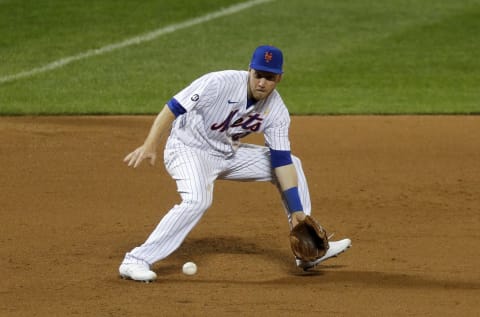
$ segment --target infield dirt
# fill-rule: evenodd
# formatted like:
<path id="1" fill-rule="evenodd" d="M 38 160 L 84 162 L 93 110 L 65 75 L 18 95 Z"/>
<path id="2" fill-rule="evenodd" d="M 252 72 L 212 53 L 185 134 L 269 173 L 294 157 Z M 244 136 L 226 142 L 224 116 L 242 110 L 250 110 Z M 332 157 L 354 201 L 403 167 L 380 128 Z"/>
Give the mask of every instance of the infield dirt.
<path id="1" fill-rule="evenodd" d="M 153 120 L 153 116 L 109 116 L 105 117 L 0 117 L 0 222 L 0 316 L 479 316 L 480 305 L 480 116 L 358 116 L 292 117 L 292 151 L 301 158 L 310 185 L 314 214 L 336 239 L 350 237 L 354 245 L 347 252 L 306 274 L 296 268 L 288 244 L 288 225 L 275 188 L 269 183 L 216 182 L 213 206 L 174 254 L 153 266 L 160 279 L 150 284 L 121 280 L 117 270 L 125 252 L 144 241 L 167 210 L 179 200 L 175 184 L 166 173 L 160 157 L 155 167 L 145 164 L 134 170 L 123 164 L 123 157 L 142 142 Z M 182 275 L 182 263 L 193 260 L 199 267 L 195 276 Z M 262 144 L 259 136 L 245 140 Z"/>

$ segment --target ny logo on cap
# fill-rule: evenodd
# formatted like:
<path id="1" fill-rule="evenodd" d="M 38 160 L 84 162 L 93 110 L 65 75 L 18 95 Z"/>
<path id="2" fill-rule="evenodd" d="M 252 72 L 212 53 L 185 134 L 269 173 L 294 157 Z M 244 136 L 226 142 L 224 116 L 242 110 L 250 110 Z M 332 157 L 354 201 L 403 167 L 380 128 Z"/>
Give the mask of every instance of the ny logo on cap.
<path id="1" fill-rule="evenodd" d="M 272 53 L 267 51 L 266 53 L 265 51 L 264 58 L 267 63 L 271 62 L 273 57 Z"/>

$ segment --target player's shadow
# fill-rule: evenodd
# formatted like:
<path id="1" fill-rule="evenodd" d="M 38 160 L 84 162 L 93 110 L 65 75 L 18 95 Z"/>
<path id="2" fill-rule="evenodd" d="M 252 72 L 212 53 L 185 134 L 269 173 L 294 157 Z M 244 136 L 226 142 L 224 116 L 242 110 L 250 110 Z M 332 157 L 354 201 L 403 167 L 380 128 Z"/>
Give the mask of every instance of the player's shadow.
<path id="1" fill-rule="evenodd" d="M 173 253 L 168 259 L 169 265 L 165 263 L 161 268 L 162 272 L 167 273 L 171 270 L 174 272 L 178 270 L 178 265 L 189 259 L 201 259 L 207 257 L 212 254 L 232 254 L 259 255 L 263 256 L 271 261 L 273 265 L 281 265 L 287 267 L 292 267 L 294 262 L 293 256 L 288 246 L 282 249 L 276 249 L 261 245 L 252 239 L 246 239 L 241 237 L 227 236 L 216 236 L 204 238 L 194 239 L 195 238 L 186 239 L 178 250 Z M 262 241 L 267 244 L 267 239 Z"/>
<path id="2" fill-rule="evenodd" d="M 239 237 L 227 236 L 216 236 L 212 237 L 197 239 L 186 239 L 180 248 L 176 252 L 182 255 L 198 255 L 222 253 L 237 254 L 260 254 L 265 252 L 265 248 L 260 247 L 255 241 Z"/>
<path id="3" fill-rule="evenodd" d="M 285 284 L 290 284 L 295 282 L 299 277 L 304 282 L 310 284 L 329 285 L 343 285 L 353 287 L 363 287 L 387 289 L 399 289 L 403 288 L 420 289 L 442 289 L 447 290 L 451 289 L 464 290 L 480 290 L 480 283 L 476 281 L 444 280 L 440 277 L 437 278 L 420 274 L 414 274 L 398 273 L 375 271 L 347 270 L 336 271 L 328 268 L 328 266 L 323 265 L 313 271 L 295 274 L 297 278 L 290 276 L 272 281 L 272 283 Z M 308 282 L 303 277 L 308 277 Z"/>
<path id="4" fill-rule="evenodd" d="M 401 288 L 424 289 L 451 289 L 474 290 L 480 289 L 480 282 L 472 282 L 449 280 L 418 274 L 395 273 L 375 271 L 345 270 L 345 265 L 340 265 L 325 263 L 315 269 L 305 272 L 295 267 L 292 254 L 288 246 L 282 249 L 277 249 L 262 245 L 255 240 L 231 236 L 217 236 L 213 237 L 185 240 L 181 247 L 173 254 L 158 268 L 168 281 L 168 274 L 178 274 L 178 267 L 188 259 L 204 259 L 212 254 L 231 254 L 260 255 L 269 259 L 273 265 L 282 266 L 286 274 L 282 277 L 270 280 L 255 281 L 235 280 L 197 280 L 196 283 L 219 283 L 248 284 L 262 284 L 289 285 L 301 283 L 318 284 L 324 286 L 329 284 L 336 285 L 349 285 L 353 287 L 372 287 L 397 289 Z M 264 245 L 268 243 L 267 239 L 263 241 Z M 183 282 L 175 278 L 175 282 Z"/>

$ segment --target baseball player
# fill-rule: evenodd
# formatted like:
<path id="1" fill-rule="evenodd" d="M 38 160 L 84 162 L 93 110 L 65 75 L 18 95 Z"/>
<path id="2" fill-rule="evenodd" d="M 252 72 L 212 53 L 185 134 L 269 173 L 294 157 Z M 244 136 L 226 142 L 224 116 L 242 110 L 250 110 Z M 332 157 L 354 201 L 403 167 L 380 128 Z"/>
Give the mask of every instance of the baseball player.
<path id="1" fill-rule="evenodd" d="M 128 252 L 119 268 L 121 277 L 146 282 L 155 280 L 157 276 L 150 268 L 154 263 L 165 258 L 178 248 L 212 203 L 215 179 L 246 181 L 270 181 L 278 187 L 291 228 L 311 213 L 311 204 L 307 182 L 299 159 L 290 152 L 289 130 L 290 116 L 284 102 L 275 88 L 282 78 L 283 54 L 278 48 L 271 46 L 259 46 L 254 51 L 248 71 L 228 70 L 209 73 L 197 79 L 170 99 L 156 118 L 144 143 L 125 157 L 124 162 L 134 168 L 147 159 L 153 166 L 157 157 L 157 150 L 162 134 L 170 130 L 164 151 L 164 165 L 175 182 L 182 201 L 170 209 L 144 243 Z M 304 261 L 296 259 L 297 266 L 304 269 L 310 268 L 325 260 L 345 251 L 352 244 L 348 238 L 338 241 L 330 241 L 327 253 L 316 261 Z M 251 133 L 264 133 L 265 146 L 240 143 L 241 139 Z"/>

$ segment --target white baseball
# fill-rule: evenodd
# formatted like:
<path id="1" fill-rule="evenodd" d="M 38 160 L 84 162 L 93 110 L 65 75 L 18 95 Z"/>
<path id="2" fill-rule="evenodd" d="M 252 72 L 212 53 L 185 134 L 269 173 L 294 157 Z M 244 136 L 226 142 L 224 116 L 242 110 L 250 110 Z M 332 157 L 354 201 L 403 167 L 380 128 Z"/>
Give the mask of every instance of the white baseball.
<path id="1" fill-rule="evenodd" d="M 197 270 L 197 265 L 193 262 L 186 262 L 183 266 L 183 268 L 182 269 L 184 274 L 188 275 L 192 275 L 196 274 Z"/>

